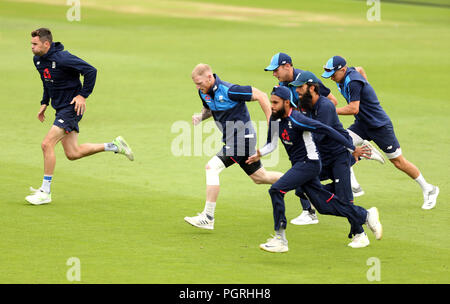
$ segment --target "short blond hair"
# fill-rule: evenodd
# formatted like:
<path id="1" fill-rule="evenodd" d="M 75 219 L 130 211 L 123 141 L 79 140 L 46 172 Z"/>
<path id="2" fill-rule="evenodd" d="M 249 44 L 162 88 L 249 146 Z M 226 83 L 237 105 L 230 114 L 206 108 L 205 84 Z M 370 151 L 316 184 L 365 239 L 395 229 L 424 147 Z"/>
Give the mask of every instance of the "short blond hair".
<path id="1" fill-rule="evenodd" d="M 213 74 L 212 71 L 211 67 L 207 64 L 200 63 L 195 66 L 191 74 L 191 77 L 193 77 L 208 74 Z"/>

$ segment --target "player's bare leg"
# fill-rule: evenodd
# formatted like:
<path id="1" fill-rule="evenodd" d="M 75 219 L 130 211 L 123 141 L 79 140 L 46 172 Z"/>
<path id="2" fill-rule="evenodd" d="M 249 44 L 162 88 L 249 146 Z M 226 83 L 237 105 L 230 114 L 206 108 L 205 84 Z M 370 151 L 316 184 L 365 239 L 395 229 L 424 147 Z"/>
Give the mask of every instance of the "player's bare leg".
<path id="1" fill-rule="evenodd" d="M 216 204 L 217 199 L 220 191 L 219 175 L 222 170 L 225 169 L 225 165 L 219 157 L 215 156 L 205 165 L 206 177 L 206 200 L 204 210 L 196 216 L 192 217 L 185 217 L 184 220 L 188 223 L 196 227 L 210 230 L 214 229 L 214 215 Z"/>
<path id="2" fill-rule="evenodd" d="M 32 194 L 25 198 L 30 204 L 37 205 L 46 204 L 51 202 L 51 195 L 50 186 L 56 163 L 56 159 L 54 149 L 56 145 L 65 135 L 64 129 L 53 125 L 47 134 L 42 142 L 41 147 L 43 152 L 44 164 L 44 176 L 42 185 L 39 189 L 30 188 Z"/>
<path id="3" fill-rule="evenodd" d="M 250 176 L 254 183 L 259 184 L 272 184 L 279 180 L 283 173 L 275 171 L 268 171 L 263 167 L 262 167 L 252 174 Z"/>
<path id="4" fill-rule="evenodd" d="M 105 146 L 102 142 L 101 144 L 86 143 L 79 145 L 78 142 L 78 132 L 73 131 L 68 134 L 62 138 L 61 142 L 66 156 L 70 160 L 75 160 L 91 155 L 101 152 L 105 151 Z"/>
<path id="5" fill-rule="evenodd" d="M 56 159 L 54 150 L 57 143 L 64 138 L 65 134 L 64 129 L 53 125 L 45 137 L 41 145 L 43 153 L 44 161 L 44 175 L 53 175 L 56 163 Z"/>

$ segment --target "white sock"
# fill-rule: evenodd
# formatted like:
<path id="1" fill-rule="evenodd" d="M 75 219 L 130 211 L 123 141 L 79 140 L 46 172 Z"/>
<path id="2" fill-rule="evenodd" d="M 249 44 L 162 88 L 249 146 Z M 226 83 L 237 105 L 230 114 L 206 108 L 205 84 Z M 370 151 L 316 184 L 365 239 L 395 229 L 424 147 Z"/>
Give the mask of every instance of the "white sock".
<path id="1" fill-rule="evenodd" d="M 281 237 L 282 240 L 286 241 L 285 229 L 280 228 L 279 230 L 275 231 L 276 235 Z"/>
<path id="2" fill-rule="evenodd" d="M 47 193 L 50 193 L 51 191 L 51 186 L 52 176 L 44 175 L 44 176 L 41 187 L 40 189 Z"/>
<path id="3" fill-rule="evenodd" d="M 105 151 L 109 151 L 118 152 L 118 147 L 112 143 L 104 143 L 104 147 Z"/>
<path id="4" fill-rule="evenodd" d="M 213 218 L 214 218 L 215 209 L 216 205 L 216 202 L 210 202 L 206 201 L 204 211 L 205 214 Z"/>
<path id="5" fill-rule="evenodd" d="M 359 188 L 360 186 L 360 185 L 356 179 L 354 172 L 352 167 L 350 167 L 351 179 L 351 187 L 354 188 Z"/>
<path id="6" fill-rule="evenodd" d="M 418 178 L 415 179 L 415 180 L 421 187 L 423 192 L 427 192 L 431 190 L 432 189 L 432 185 L 426 182 L 421 173 Z"/>

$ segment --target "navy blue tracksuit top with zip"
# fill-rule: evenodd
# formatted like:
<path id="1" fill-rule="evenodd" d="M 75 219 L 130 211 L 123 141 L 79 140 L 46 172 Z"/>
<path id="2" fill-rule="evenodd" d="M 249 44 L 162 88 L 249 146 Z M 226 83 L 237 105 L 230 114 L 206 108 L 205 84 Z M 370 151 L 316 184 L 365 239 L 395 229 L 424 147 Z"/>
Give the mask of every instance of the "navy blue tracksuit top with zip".
<path id="1" fill-rule="evenodd" d="M 335 106 L 327 97 L 320 96 L 316 103 L 311 111 L 306 111 L 306 116 L 319 121 L 333 128 L 350 141 L 352 140 L 348 132 L 344 128 L 337 115 Z M 313 136 L 320 154 L 320 157 L 323 165 L 326 166 L 335 161 L 336 158 L 342 153 L 347 152 L 347 149 L 341 144 L 326 134 L 315 133 Z"/>
<path id="2" fill-rule="evenodd" d="M 356 149 L 355 148 L 350 137 L 345 136 L 329 126 L 308 117 L 298 111 L 291 108 L 289 116 L 276 121 L 272 121 L 269 127 L 268 136 L 266 146 L 272 142 L 277 140 L 275 136 L 279 136 L 285 148 L 290 160 L 293 165 L 298 162 L 302 162 L 310 160 L 319 160 L 319 153 L 311 133 L 317 133 L 326 135 L 330 139 L 340 144 L 339 148 L 343 146 L 352 150 Z M 274 124 L 274 122 L 278 122 L 278 128 Z"/>
<path id="3" fill-rule="evenodd" d="M 50 100 L 53 108 L 57 111 L 70 105 L 70 103 L 75 96 L 80 95 L 86 98 L 91 94 L 95 85 L 97 70 L 92 66 L 83 60 L 64 50 L 64 46 L 59 41 L 51 44 L 49 51 L 42 56 L 34 56 L 33 60 L 34 64 L 40 75 L 43 83 L 43 97 L 40 104 L 49 104 Z M 84 76 L 83 86 L 80 79 L 80 75 Z"/>

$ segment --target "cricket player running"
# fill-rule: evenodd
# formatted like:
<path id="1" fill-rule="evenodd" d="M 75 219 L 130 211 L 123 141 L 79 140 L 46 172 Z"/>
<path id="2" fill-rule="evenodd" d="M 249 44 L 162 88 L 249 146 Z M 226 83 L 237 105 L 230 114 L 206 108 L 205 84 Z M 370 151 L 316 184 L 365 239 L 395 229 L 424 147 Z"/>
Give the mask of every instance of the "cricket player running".
<path id="1" fill-rule="evenodd" d="M 327 60 L 322 77 L 331 79 L 336 82 L 339 90 L 346 100 L 348 105 L 335 109 L 339 115 L 355 115 L 355 122 L 348 129 L 349 133 L 353 140 L 353 144 L 357 145 L 361 143 L 365 140 L 370 140 L 374 141 L 396 168 L 404 172 L 418 183 L 422 189 L 424 202 L 421 209 L 428 210 L 435 207 L 439 191 L 438 187 L 428 183 L 426 181 L 417 167 L 406 159 L 402 154 L 402 150 L 394 132 L 393 124 L 381 105 L 374 90 L 365 77 L 352 67 L 348 67 L 345 59 L 340 56 L 335 56 Z"/>
<path id="2" fill-rule="evenodd" d="M 320 176 L 320 180 L 332 180 L 324 187 L 329 191 L 336 194 L 341 201 L 354 204 L 351 183 L 350 168 L 357 161 L 343 145 L 334 140 L 325 134 L 319 134 L 315 133 L 314 138 L 320 157 L 322 165 Z M 302 111 L 306 116 L 319 121 L 324 124 L 333 128 L 349 140 L 352 140 L 347 130 L 344 129 L 337 115 L 335 105 L 326 97 L 319 94 L 319 79 L 311 72 L 307 71 L 303 71 L 295 80 L 288 85 L 295 88 L 300 100 L 299 105 Z M 363 150 L 363 155 L 370 154 L 371 149 L 364 145 L 357 148 Z M 290 221 L 295 225 L 300 216 Z"/>
<path id="3" fill-rule="evenodd" d="M 285 233 L 287 223 L 285 215 L 285 206 L 284 197 L 287 192 L 295 189 L 299 193 L 299 186 L 319 213 L 324 214 L 346 217 L 351 225 L 351 235 L 354 236 L 352 240 L 348 245 L 353 248 L 360 248 L 368 246 L 370 242 L 361 225 L 367 224 L 375 235 L 376 239 L 382 239 L 382 226 L 379 220 L 378 210 L 374 207 L 368 210 L 350 203 L 343 201 L 334 194 L 326 190 L 319 181 L 319 175 L 321 171 L 321 162 L 317 148 L 311 133 L 325 134 L 353 152 L 355 148 L 350 139 L 345 137 L 332 128 L 316 120 L 311 119 L 295 110 L 290 98 L 290 91 L 287 87 L 277 86 L 272 89 L 271 97 L 272 121 L 277 121 L 278 125 L 270 123 L 267 144 L 248 159 L 246 163 L 251 164 L 259 161 L 261 157 L 275 150 L 277 145 L 277 136 L 282 142 L 293 166 L 278 181 L 271 186 L 269 193 L 272 201 L 275 235 L 265 243 L 260 245 L 261 249 L 271 252 L 288 252 L 288 243 Z"/>
<path id="4" fill-rule="evenodd" d="M 273 55 L 269 64 L 264 70 L 267 71 L 271 71 L 273 76 L 278 79 L 280 86 L 284 86 L 291 90 L 291 97 L 294 104 L 299 108 L 300 99 L 295 87 L 288 85 L 298 78 L 305 71 L 294 67 L 293 64 L 292 59 L 288 54 L 279 52 Z M 303 212 L 298 217 L 294 219 L 292 223 L 299 225 L 318 224 L 318 218 L 311 208 L 309 201 L 303 198 L 300 198 L 301 203 L 303 208 Z M 318 86 L 320 95 L 328 98 L 336 106 L 338 102 L 335 96 L 331 92 L 331 90 L 327 87 L 318 79 Z M 350 168 L 350 172 L 353 195 L 356 197 L 363 195 L 364 192 L 357 180 L 352 168 Z M 371 156 L 367 158 L 361 158 L 364 159 L 370 159 L 375 160 L 383 164 L 384 160 L 382 156 L 368 141 L 363 144 L 367 146 L 371 149 Z M 358 71 L 363 68 L 357 67 Z"/>
<path id="5" fill-rule="evenodd" d="M 35 55 L 33 59 L 36 68 L 40 74 L 43 85 L 43 96 L 37 118 L 43 123 L 45 119 L 45 113 L 51 99 L 51 105 L 56 111 L 54 122 L 41 144 L 44 160 L 44 175 L 41 187 L 37 189 L 30 188 L 32 194 L 26 197 L 26 201 L 34 205 L 46 204 L 51 202 L 51 185 L 56 161 L 54 149 L 57 143 L 61 141 L 66 157 L 70 160 L 76 160 L 102 151 L 111 151 L 127 156 L 130 161 L 134 159 L 133 152 L 121 136 L 108 143 L 91 144 L 93 143 L 78 144 L 79 124 L 86 109 L 86 100 L 93 90 L 96 79 L 97 70 L 86 62 L 64 50 L 64 46 L 59 42 L 53 42 L 52 32 L 46 28 L 39 28 L 31 33 L 31 41 L 32 51 Z M 83 86 L 80 81 L 80 75 L 84 75 Z"/>
<path id="6" fill-rule="evenodd" d="M 237 163 L 256 184 L 272 184 L 283 175 L 279 172 L 266 171 L 259 161 L 249 164 L 245 162 L 249 156 L 255 154 L 256 133 L 253 127 L 247 107 L 245 102 L 257 100 L 268 122 L 271 114 L 270 104 L 267 94 L 252 86 L 242 86 L 223 81 L 214 73 L 208 64 L 198 64 L 193 70 L 191 75 L 203 105 L 202 113 L 193 116 L 192 121 L 194 125 L 212 116 L 223 135 L 222 140 L 224 144 L 222 150 L 209 160 L 206 166 L 206 200 L 204 210 L 196 216 L 183 218 L 186 222 L 196 227 L 210 230 L 214 229 L 214 218 L 216 203 L 220 189 L 219 174 L 226 168 Z"/>

